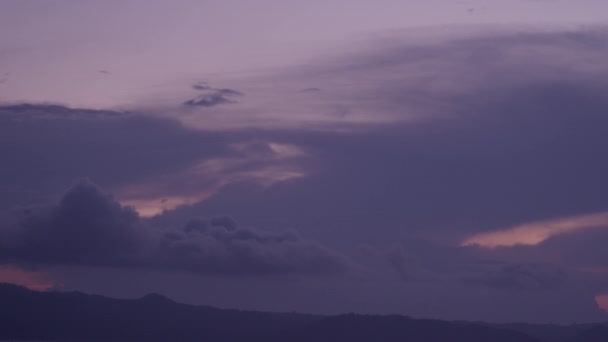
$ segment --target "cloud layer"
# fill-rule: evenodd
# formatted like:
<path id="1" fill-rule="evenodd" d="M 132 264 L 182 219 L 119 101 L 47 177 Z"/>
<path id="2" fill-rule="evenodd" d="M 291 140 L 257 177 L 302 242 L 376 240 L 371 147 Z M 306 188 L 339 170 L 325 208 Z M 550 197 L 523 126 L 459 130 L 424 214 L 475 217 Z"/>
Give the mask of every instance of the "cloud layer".
<path id="1" fill-rule="evenodd" d="M 235 88 L 246 89 L 248 102 L 199 111 L 183 107 L 169 114 L 196 121 L 199 130 L 186 127 L 176 120 L 148 115 L 80 110 L 44 105 L 6 106 L 0 119 L 1 156 L 0 185 L 21 197 L 0 193 L 6 207 L 44 199 L 26 190 L 46 193 L 80 176 L 88 176 L 114 192 L 123 206 L 89 184 L 75 186 L 56 205 L 39 209 L 21 206 L 22 215 L 1 240 L 3 260 L 34 264 L 79 265 L 92 274 L 96 264 L 129 270 L 180 270 L 189 275 L 333 274 L 351 267 L 344 257 L 320 245 L 333 246 L 366 267 L 356 279 L 298 284 L 268 281 L 254 289 L 229 277 L 213 277 L 220 297 L 232 306 L 240 300 L 290 309 L 272 293 L 288 287 L 300 296 L 288 299 L 308 309 L 315 305 L 329 310 L 372 310 L 438 317 L 507 320 L 521 318 L 567 321 L 600 318 L 594 298 L 605 293 L 608 262 L 604 224 L 608 207 L 607 160 L 603 157 L 608 147 L 606 32 L 579 31 L 479 35 L 462 39 L 441 39 L 415 43 L 397 35 L 367 46 L 366 50 L 330 62 L 273 75 L 257 91 L 250 81 Z M 230 220 L 191 220 L 203 213 L 210 218 L 230 214 L 250 226 L 274 228 L 273 233 L 243 227 Z M 195 91 L 229 93 L 198 83 Z M 292 226 L 317 244 L 281 228 Z M 123 204 L 134 205 L 139 212 L 155 218 L 143 218 Z M 220 130 L 222 120 L 235 122 L 228 130 Z"/>
<path id="2" fill-rule="evenodd" d="M 180 230 L 157 230 L 147 225 L 132 208 L 122 206 L 110 196 L 88 181 L 80 181 L 67 191 L 57 204 L 47 208 L 36 208 L 20 214 L 24 216 L 15 226 L 3 227 L 0 243 L 0 257 L 6 262 L 40 265 L 69 265 L 144 268 L 185 271 L 201 274 L 247 275 L 322 274 L 333 274 L 346 271 L 350 266 L 346 258 L 313 242 L 301 239 L 295 232 L 264 232 L 241 227 L 229 218 L 217 218 L 209 221 L 191 220 Z"/>

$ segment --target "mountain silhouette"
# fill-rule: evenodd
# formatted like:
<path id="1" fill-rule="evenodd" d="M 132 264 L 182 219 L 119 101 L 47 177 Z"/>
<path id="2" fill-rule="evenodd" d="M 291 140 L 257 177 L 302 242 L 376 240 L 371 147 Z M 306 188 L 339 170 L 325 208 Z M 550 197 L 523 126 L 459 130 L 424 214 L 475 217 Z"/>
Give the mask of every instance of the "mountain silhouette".
<path id="1" fill-rule="evenodd" d="M 15 285 L 0 284 L 0 340 L 91 341 L 206 341 L 231 342 L 235 341 L 272 342 L 286 341 L 303 342 L 352 342 L 375 341 L 389 342 L 396 341 L 423 342 L 537 342 L 550 341 L 540 336 L 534 336 L 535 325 L 518 326 L 422 319 L 415 319 L 398 315 L 369 315 L 349 314 L 330 316 L 289 313 L 269 313 L 250 311 L 219 309 L 211 307 L 181 304 L 159 294 L 150 294 L 137 299 L 117 299 L 77 292 L 39 292 Z M 585 342 L 608 341 L 608 327 L 601 325 L 578 326 L 569 342 Z"/>
<path id="2" fill-rule="evenodd" d="M 608 326 L 604 325 L 594 325 L 577 334 L 574 338 L 567 341 L 570 342 L 604 342 L 608 341 Z"/>

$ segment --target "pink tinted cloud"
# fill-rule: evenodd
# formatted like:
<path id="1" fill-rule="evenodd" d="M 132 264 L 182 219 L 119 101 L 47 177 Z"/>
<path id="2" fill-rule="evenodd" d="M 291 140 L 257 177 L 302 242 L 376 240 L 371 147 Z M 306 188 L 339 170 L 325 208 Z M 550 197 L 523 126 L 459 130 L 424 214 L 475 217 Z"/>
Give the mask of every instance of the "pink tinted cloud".
<path id="1" fill-rule="evenodd" d="M 461 246 L 477 246 L 486 248 L 509 247 L 520 245 L 524 245 L 535 246 L 554 236 L 572 233 L 586 229 L 595 228 L 608 227 L 608 212 L 600 212 L 591 214 L 550 220 L 533 222 L 519 225 L 505 229 L 476 234 L 467 238 L 462 242 Z"/>
<path id="2" fill-rule="evenodd" d="M 601 295 L 597 295 L 595 298 L 595 300 L 599 308 L 607 312 L 608 312 L 608 294 L 605 294 Z"/>

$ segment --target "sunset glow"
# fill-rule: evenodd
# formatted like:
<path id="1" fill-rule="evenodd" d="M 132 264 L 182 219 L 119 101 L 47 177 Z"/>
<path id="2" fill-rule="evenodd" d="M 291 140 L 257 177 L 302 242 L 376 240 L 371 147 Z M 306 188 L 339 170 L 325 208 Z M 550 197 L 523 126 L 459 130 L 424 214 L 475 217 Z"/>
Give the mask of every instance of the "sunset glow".
<path id="1" fill-rule="evenodd" d="M 608 294 L 603 294 L 605 295 L 599 295 L 595 297 L 596 302 L 599 308 L 608 312 Z"/>
<path id="2" fill-rule="evenodd" d="M 57 285 L 53 280 L 51 280 L 49 275 L 43 272 L 27 271 L 14 266 L 0 266 L 0 283 L 8 283 L 20 285 L 35 290 L 44 291 L 53 288 Z"/>
<path id="3" fill-rule="evenodd" d="M 601 212 L 593 214 L 552 220 L 535 222 L 516 226 L 511 228 L 473 235 L 462 242 L 462 246 L 476 246 L 488 248 L 505 247 L 509 247 L 519 245 L 528 245 L 532 246 L 537 245 L 550 238 L 556 236 L 571 233 L 585 229 L 605 227 L 608 226 L 608 212 Z"/>
<path id="4" fill-rule="evenodd" d="M 170 196 L 158 198 L 142 199 L 135 199 L 120 201 L 123 205 L 132 207 L 141 217 L 152 217 L 161 214 L 165 211 L 176 209 L 177 207 L 185 205 L 191 205 L 208 198 L 213 195 L 213 192 L 190 196 Z"/>
<path id="5" fill-rule="evenodd" d="M 182 317 L 163 296 L 177 303 L 249 311 L 303 313 L 311 318 L 354 313 L 336 321 L 350 342 L 393 341 L 390 337 L 429 341 L 472 342 L 489 341 L 534 342 L 537 338 L 453 338 L 450 328 L 436 339 L 369 328 L 370 338 L 351 329 L 375 315 L 394 315 L 450 321 L 541 324 L 608 322 L 608 7 L 608 0 L 287 0 L 132 0 L 110 1 L 54 0 L 0 0 L 0 327 L 15 325 L 14 335 L 0 335 L 0 340 L 64 340 L 38 334 L 39 323 L 58 333 L 57 321 L 65 320 L 65 334 L 89 329 L 76 310 L 90 305 L 71 291 L 124 299 L 157 294 L 141 301 L 142 315 L 117 304 L 117 312 L 98 312 L 103 335 L 68 340 L 129 340 L 105 320 L 114 317 L 123 328 L 134 328 L 158 340 L 198 341 L 208 319 Z M 8 303 L 15 292 L 50 298 L 68 292 L 67 319 L 55 316 L 61 308 Z M 279 320 L 254 317 L 216 326 L 227 333 L 244 328 L 253 336 L 235 340 L 269 341 L 252 333 L 268 323 L 272 331 L 283 331 Z M 271 341 L 344 341 L 303 336 L 275 336 Z M 233 342 L 231 338 L 205 335 L 206 340 Z M 156 336 L 155 328 L 178 336 Z M 397 331 L 411 326 L 394 321 Z"/>

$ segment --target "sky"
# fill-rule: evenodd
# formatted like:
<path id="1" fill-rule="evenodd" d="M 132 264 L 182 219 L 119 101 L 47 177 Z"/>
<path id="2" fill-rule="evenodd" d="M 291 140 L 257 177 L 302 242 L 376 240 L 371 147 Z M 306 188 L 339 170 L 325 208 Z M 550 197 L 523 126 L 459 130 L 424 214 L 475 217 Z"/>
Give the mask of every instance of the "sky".
<path id="1" fill-rule="evenodd" d="M 0 282 L 18 283 L 38 290 L 76 290 L 129 299 L 155 291 L 181 302 L 242 309 L 318 313 L 397 313 L 416 317 L 501 322 L 566 323 L 608 321 L 608 160 L 603 156 L 608 145 L 608 2 L 601 0 L 445 0 L 411 1 L 376 0 L 144 1 L 0 0 L 0 205 Z"/>

